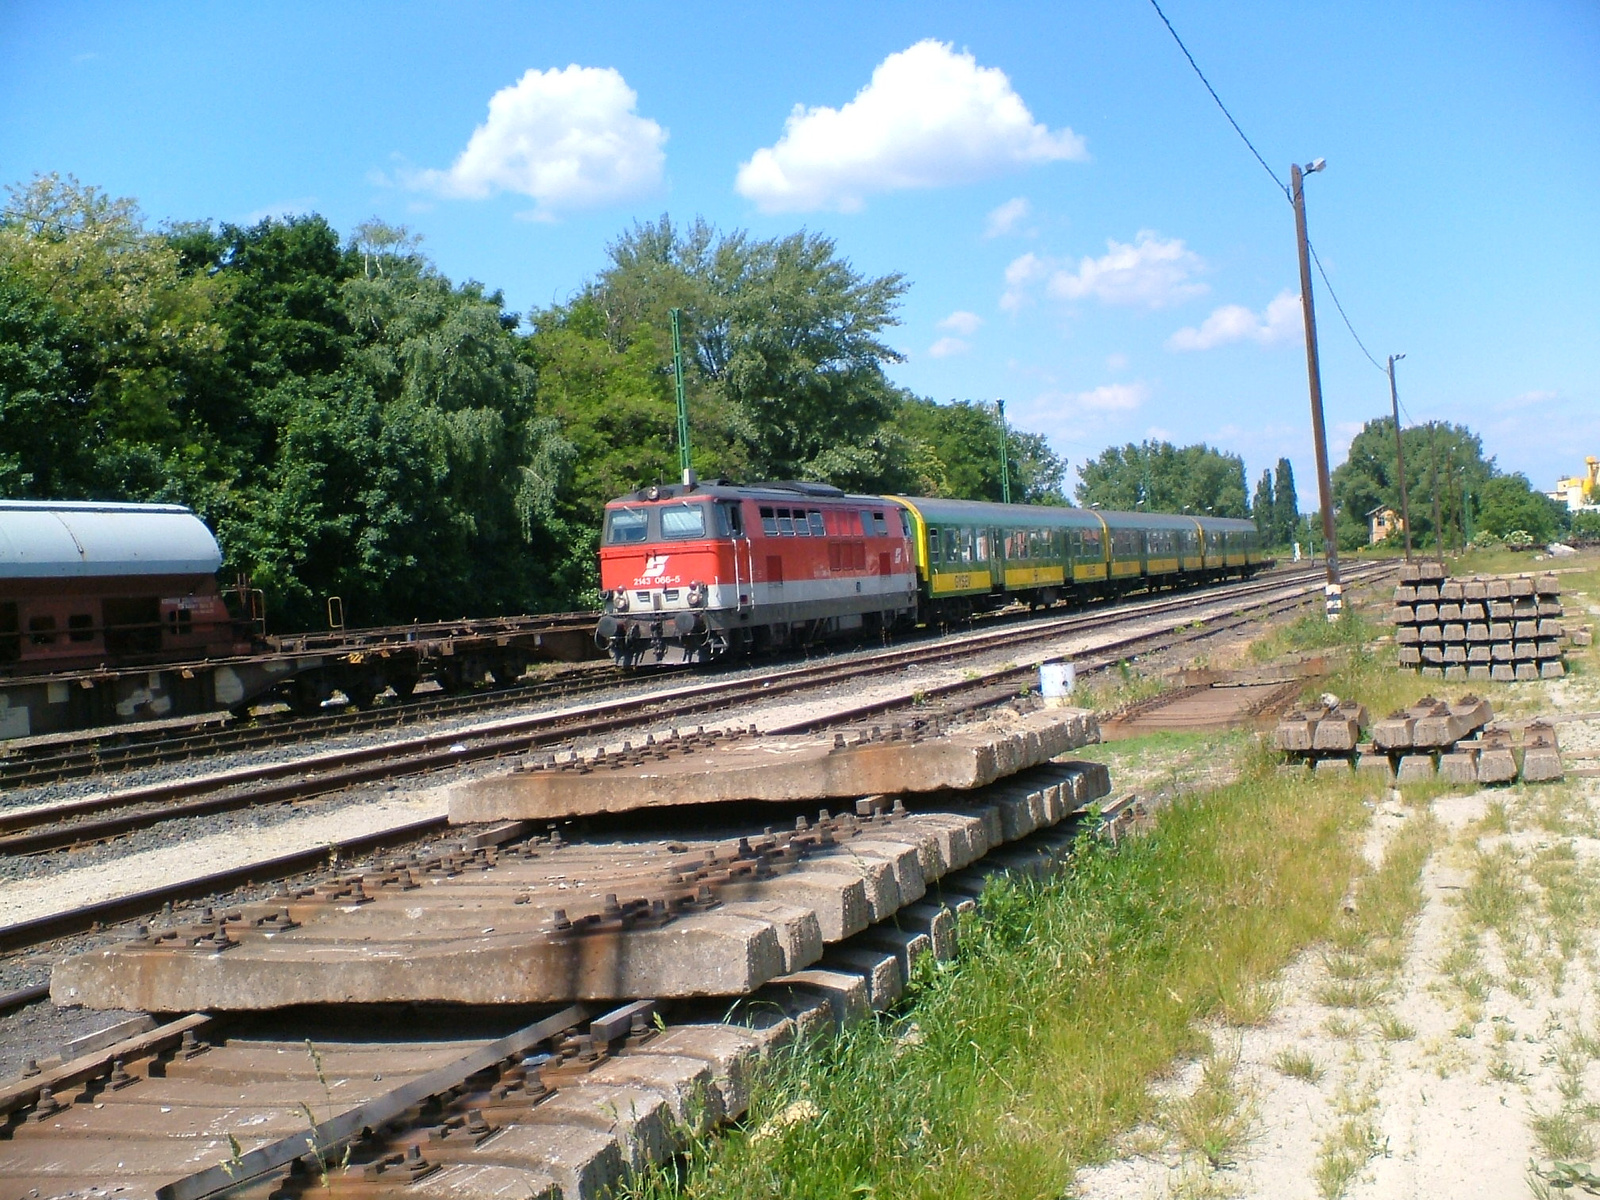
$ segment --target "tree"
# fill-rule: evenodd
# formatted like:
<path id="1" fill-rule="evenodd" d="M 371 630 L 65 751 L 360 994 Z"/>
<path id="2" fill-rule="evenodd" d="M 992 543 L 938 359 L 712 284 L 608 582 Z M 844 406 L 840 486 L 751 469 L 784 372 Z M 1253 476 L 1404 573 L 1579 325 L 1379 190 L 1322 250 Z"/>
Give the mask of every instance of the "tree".
<path id="1" fill-rule="evenodd" d="M 1480 503 L 1478 521 L 1480 528 L 1498 538 L 1503 538 L 1514 530 L 1526 531 L 1537 543 L 1547 543 L 1555 538 L 1564 513 L 1563 508 L 1541 493 L 1535 491 L 1526 477 L 1520 473 L 1496 476 L 1485 483 L 1478 497 Z"/>
<path id="2" fill-rule="evenodd" d="M 1166 442 L 1148 441 L 1109 448 L 1079 469 L 1080 481 L 1075 493 L 1079 504 L 1129 511 L 1164 512 L 1244 518 L 1250 514 L 1242 458 L 1199 444 L 1177 448 Z"/>
<path id="3" fill-rule="evenodd" d="M 916 476 L 909 489 L 931 496 L 998 501 L 1004 497 L 1000 472 L 1000 426 L 997 412 L 992 406 L 970 400 L 943 404 L 904 394 L 896 396 L 893 425 L 907 441 L 907 465 Z M 1012 500 L 1017 503 L 1062 504 L 1065 466 L 1041 435 L 1009 429 L 1007 437 Z"/>
<path id="4" fill-rule="evenodd" d="M 890 423 L 896 392 L 883 376 L 883 366 L 901 358 L 882 338 L 908 285 L 900 275 L 865 278 L 840 257 L 832 240 L 806 232 L 768 240 L 753 239 L 742 231 L 722 236 L 702 221 L 680 230 L 666 218 L 637 225 L 609 247 L 610 265 L 569 305 L 534 316 L 537 330 L 562 326 L 569 311 L 586 305 L 599 320 L 579 324 L 586 334 L 603 338 L 611 355 L 625 355 L 636 348 L 656 361 L 669 389 L 667 315 L 672 306 L 683 309 L 692 408 L 710 409 L 711 462 L 726 457 L 739 463 L 755 478 L 808 478 L 864 489 L 895 473 L 894 452 L 900 444 Z"/>
<path id="5" fill-rule="evenodd" d="M 1298 540 L 1301 521 L 1292 465 L 1286 457 L 1280 457 L 1276 467 L 1273 495 L 1276 517 L 1272 545 L 1288 547 Z"/>
<path id="6" fill-rule="evenodd" d="M 1481 439 L 1468 428 L 1446 423 L 1432 423 L 1402 430 L 1410 496 L 1413 539 L 1419 547 L 1436 536 L 1433 502 L 1437 491 L 1439 519 L 1452 543 L 1465 543 L 1467 497 L 1481 497 L 1484 486 L 1497 472 L 1494 462 L 1483 458 Z M 1332 475 L 1336 517 L 1341 539 L 1364 545 L 1367 537 L 1367 513 L 1381 505 L 1400 510 L 1394 422 L 1389 416 L 1369 421 L 1353 440 L 1346 460 Z"/>
<path id="7" fill-rule="evenodd" d="M 1257 484 L 1251 513 L 1263 542 L 1267 547 L 1279 544 L 1277 535 L 1278 527 L 1278 513 L 1273 491 L 1273 479 L 1271 470 L 1264 470 Z"/>

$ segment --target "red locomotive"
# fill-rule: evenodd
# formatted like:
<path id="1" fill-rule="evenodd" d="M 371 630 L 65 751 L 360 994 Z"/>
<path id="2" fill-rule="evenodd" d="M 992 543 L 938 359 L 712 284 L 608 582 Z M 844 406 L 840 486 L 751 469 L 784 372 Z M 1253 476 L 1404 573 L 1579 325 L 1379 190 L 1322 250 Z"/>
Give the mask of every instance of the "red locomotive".
<path id="1" fill-rule="evenodd" d="M 902 506 L 884 497 L 854 496 L 822 483 L 790 482 L 734 487 L 715 480 L 703 484 L 651 486 L 607 505 L 600 558 L 606 610 L 597 627 L 597 640 L 623 666 L 701 663 L 728 653 L 814 641 L 842 631 L 883 629 L 917 615 L 918 587 L 910 519 Z"/>

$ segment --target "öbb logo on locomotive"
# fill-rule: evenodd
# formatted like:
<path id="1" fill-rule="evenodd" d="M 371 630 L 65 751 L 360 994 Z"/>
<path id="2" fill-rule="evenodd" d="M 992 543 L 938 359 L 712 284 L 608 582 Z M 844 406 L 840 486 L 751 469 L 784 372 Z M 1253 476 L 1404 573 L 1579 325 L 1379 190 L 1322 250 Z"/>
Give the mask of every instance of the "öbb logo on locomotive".
<path id="1" fill-rule="evenodd" d="M 1019 602 L 1035 608 L 1086 602 L 1131 591 L 1247 577 L 1264 565 L 1256 527 L 1248 520 L 899 496 L 850 495 L 830 485 L 792 481 L 738 485 L 712 480 L 643 488 L 606 504 L 600 557 L 603 610 L 595 631 L 597 645 L 625 667 L 677 665 L 921 623 L 942 623 Z"/>

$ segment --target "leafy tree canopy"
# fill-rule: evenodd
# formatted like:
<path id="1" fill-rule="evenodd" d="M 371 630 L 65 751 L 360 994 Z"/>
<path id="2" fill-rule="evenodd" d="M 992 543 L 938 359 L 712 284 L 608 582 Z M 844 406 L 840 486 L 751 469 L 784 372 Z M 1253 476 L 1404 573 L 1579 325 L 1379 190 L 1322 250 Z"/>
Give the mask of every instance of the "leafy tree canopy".
<path id="1" fill-rule="evenodd" d="M 1201 444 L 1176 447 L 1165 441 L 1149 441 L 1109 448 L 1079 470 L 1080 482 L 1075 491 L 1079 504 L 1119 510 L 1165 512 L 1245 518 L 1250 515 L 1242 457 Z"/>

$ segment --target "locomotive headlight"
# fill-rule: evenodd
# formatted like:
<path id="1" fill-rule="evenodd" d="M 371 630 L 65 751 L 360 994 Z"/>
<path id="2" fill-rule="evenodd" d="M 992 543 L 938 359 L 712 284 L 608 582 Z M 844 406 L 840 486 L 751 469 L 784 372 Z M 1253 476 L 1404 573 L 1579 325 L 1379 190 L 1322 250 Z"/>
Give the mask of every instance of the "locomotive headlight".
<path id="1" fill-rule="evenodd" d="M 705 583 L 698 581 L 693 581 L 689 586 L 687 596 L 687 602 L 690 607 L 701 607 L 705 605 L 707 592 Z"/>
<path id="2" fill-rule="evenodd" d="M 615 611 L 622 612 L 628 611 L 629 607 L 629 597 L 626 589 L 619 588 L 612 594 L 612 604 Z"/>

